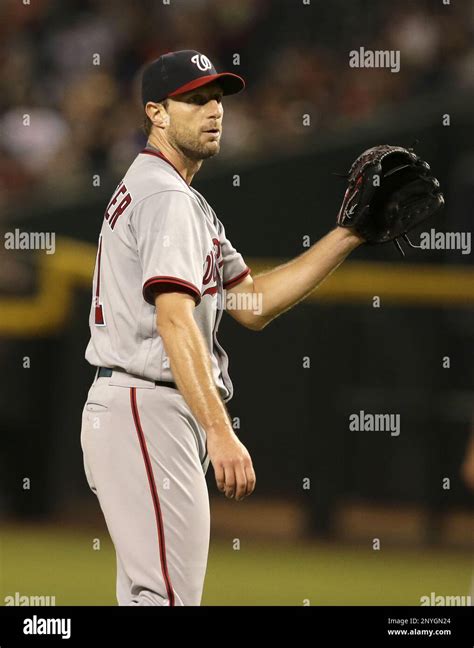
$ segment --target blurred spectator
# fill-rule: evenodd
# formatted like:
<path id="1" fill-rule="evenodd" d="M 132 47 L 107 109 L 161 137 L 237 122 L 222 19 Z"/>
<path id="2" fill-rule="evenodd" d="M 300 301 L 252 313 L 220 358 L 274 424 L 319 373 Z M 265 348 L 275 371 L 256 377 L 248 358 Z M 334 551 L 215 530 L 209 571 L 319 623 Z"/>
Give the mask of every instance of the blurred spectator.
<path id="1" fill-rule="evenodd" d="M 33 174 L 42 172 L 64 143 L 68 135 L 69 129 L 67 121 L 58 111 L 54 111 L 48 108 L 32 108 L 26 107 L 12 108 L 0 118 L 0 137 L 5 151 L 28 171 Z"/>
<path id="2" fill-rule="evenodd" d="M 165 5 L 155 0 L 67 0 L 36 0 L 27 6 L 16 0 L 4 0 L 0 8 L 0 58 L 3 67 L 0 82 L 0 202 L 5 203 L 27 184 L 31 186 L 59 183 L 65 188 L 88 181 L 97 173 L 119 176 L 145 141 L 138 95 L 138 75 L 143 63 L 169 50 L 189 48 L 203 51 L 219 66 L 244 74 L 248 82 L 246 94 L 235 98 L 225 118 L 223 158 L 240 154 L 255 156 L 306 146 L 320 131 L 339 128 L 342 121 L 369 120 L 380 108 L 457 82 L 460 87 L 472 87 L 474 12 L 471 2 L 435 7 L 427 0 L 399 0 L 396 5 L 379 0 L 332 0 L 312 0 L 311 7 L 288 0 L 177 0 Z M 349 51 L 362 46 L 374 49 L 400 49 L 403 69 L 396 75 L 385 69 L 362 70 L 348 67 Z M 23 115 L 30 114 L 30 126 L 23 126 Z M 310 115 L 310 123 L 303 127 L 303 115 Z M 234 54 L 240 54 L 240 64 L 234 61 Z"/>

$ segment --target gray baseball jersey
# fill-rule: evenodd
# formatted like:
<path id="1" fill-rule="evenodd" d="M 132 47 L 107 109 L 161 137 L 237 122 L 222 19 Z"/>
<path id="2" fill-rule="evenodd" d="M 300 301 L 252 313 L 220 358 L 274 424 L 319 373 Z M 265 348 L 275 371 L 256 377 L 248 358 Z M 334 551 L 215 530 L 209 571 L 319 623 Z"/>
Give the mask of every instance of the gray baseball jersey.
<path id="1" fill-rule="evenodd" d="M 228 357 L 217 339 L 217 332 L 225 305 L 225 290 L 239 283 L 250 271 L 243 259 L 226 237 L 225 228 L 202 195 L 187 184 L 175 168 L 155 148 L 147 147 L 138 155 L 115 192 L 106 210 L 100 236 L 93 285 L 93 302 L 90 315 L 91 339 L 86 351 L 86 358 L 91 365 L 122 369 L 128 373 L 152 380 L 174 381 L 162 340 L 157 331 L 154 292 L 183 291 L 193 296 L 196 303 L 194 317 L 210 351 L 214 381 L 224 401 L 229 401 L 234 393 L 228 370 Z"/>

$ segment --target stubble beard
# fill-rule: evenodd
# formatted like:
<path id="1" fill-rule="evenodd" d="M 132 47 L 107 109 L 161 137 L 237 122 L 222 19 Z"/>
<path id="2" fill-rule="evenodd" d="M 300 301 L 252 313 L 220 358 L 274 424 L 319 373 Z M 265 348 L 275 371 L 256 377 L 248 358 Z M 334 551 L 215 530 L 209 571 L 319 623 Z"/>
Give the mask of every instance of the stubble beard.
<path id="1" fill-rule="evenodd" d="M 207 144 L 209 145 L 203 144 L 199 141 L 199 136 L 195 137 L 189 133 L 178 134 L 174 129 L 168 133 L 168 137 L 173 146 L 181 152 L 187 158 L 194 161 L 200 161 L 211 158 L 220 152 L 220 143 L 219 141 Z"/>

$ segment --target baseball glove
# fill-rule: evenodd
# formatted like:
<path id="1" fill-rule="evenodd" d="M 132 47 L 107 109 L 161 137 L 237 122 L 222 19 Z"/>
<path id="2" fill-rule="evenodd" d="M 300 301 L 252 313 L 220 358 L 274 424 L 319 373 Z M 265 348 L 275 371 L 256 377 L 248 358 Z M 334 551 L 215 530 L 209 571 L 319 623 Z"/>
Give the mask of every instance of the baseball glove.
<path id="1" fill-rule="evenodd" d="M 444 204 L 444 198 L 438 181 L 431 173 L 429 164 L 416 155 L 412 149 L 388 145 L 379 145 L 367 150 L 356 159 L 349 172 L 347 189 L 337 219 L 337 224 L 342 227 L 352 228 L 371 244 L 394 241 L 403 255 L 404 253 L 397 239 L 402 236 L 412 245 L 406 235 L 411 230 L 437 212 Z"/>

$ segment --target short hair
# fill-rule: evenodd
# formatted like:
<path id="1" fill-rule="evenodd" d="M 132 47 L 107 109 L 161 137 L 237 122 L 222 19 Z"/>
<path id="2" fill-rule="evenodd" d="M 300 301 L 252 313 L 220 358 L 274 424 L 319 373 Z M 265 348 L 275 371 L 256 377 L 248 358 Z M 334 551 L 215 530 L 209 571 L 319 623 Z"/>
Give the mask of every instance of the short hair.
<path id="1" fill-rule="evenodd" d="M 145 112 L 143 125 L 143 129 L 146 135 L 149 136 L 151 132 L 153 125 L 153 123 Z M 162 101 L 157 103 L 161 103 L 167 111 L 169 103 L 169 100 L 170 99 L 166 98 Z"/>

